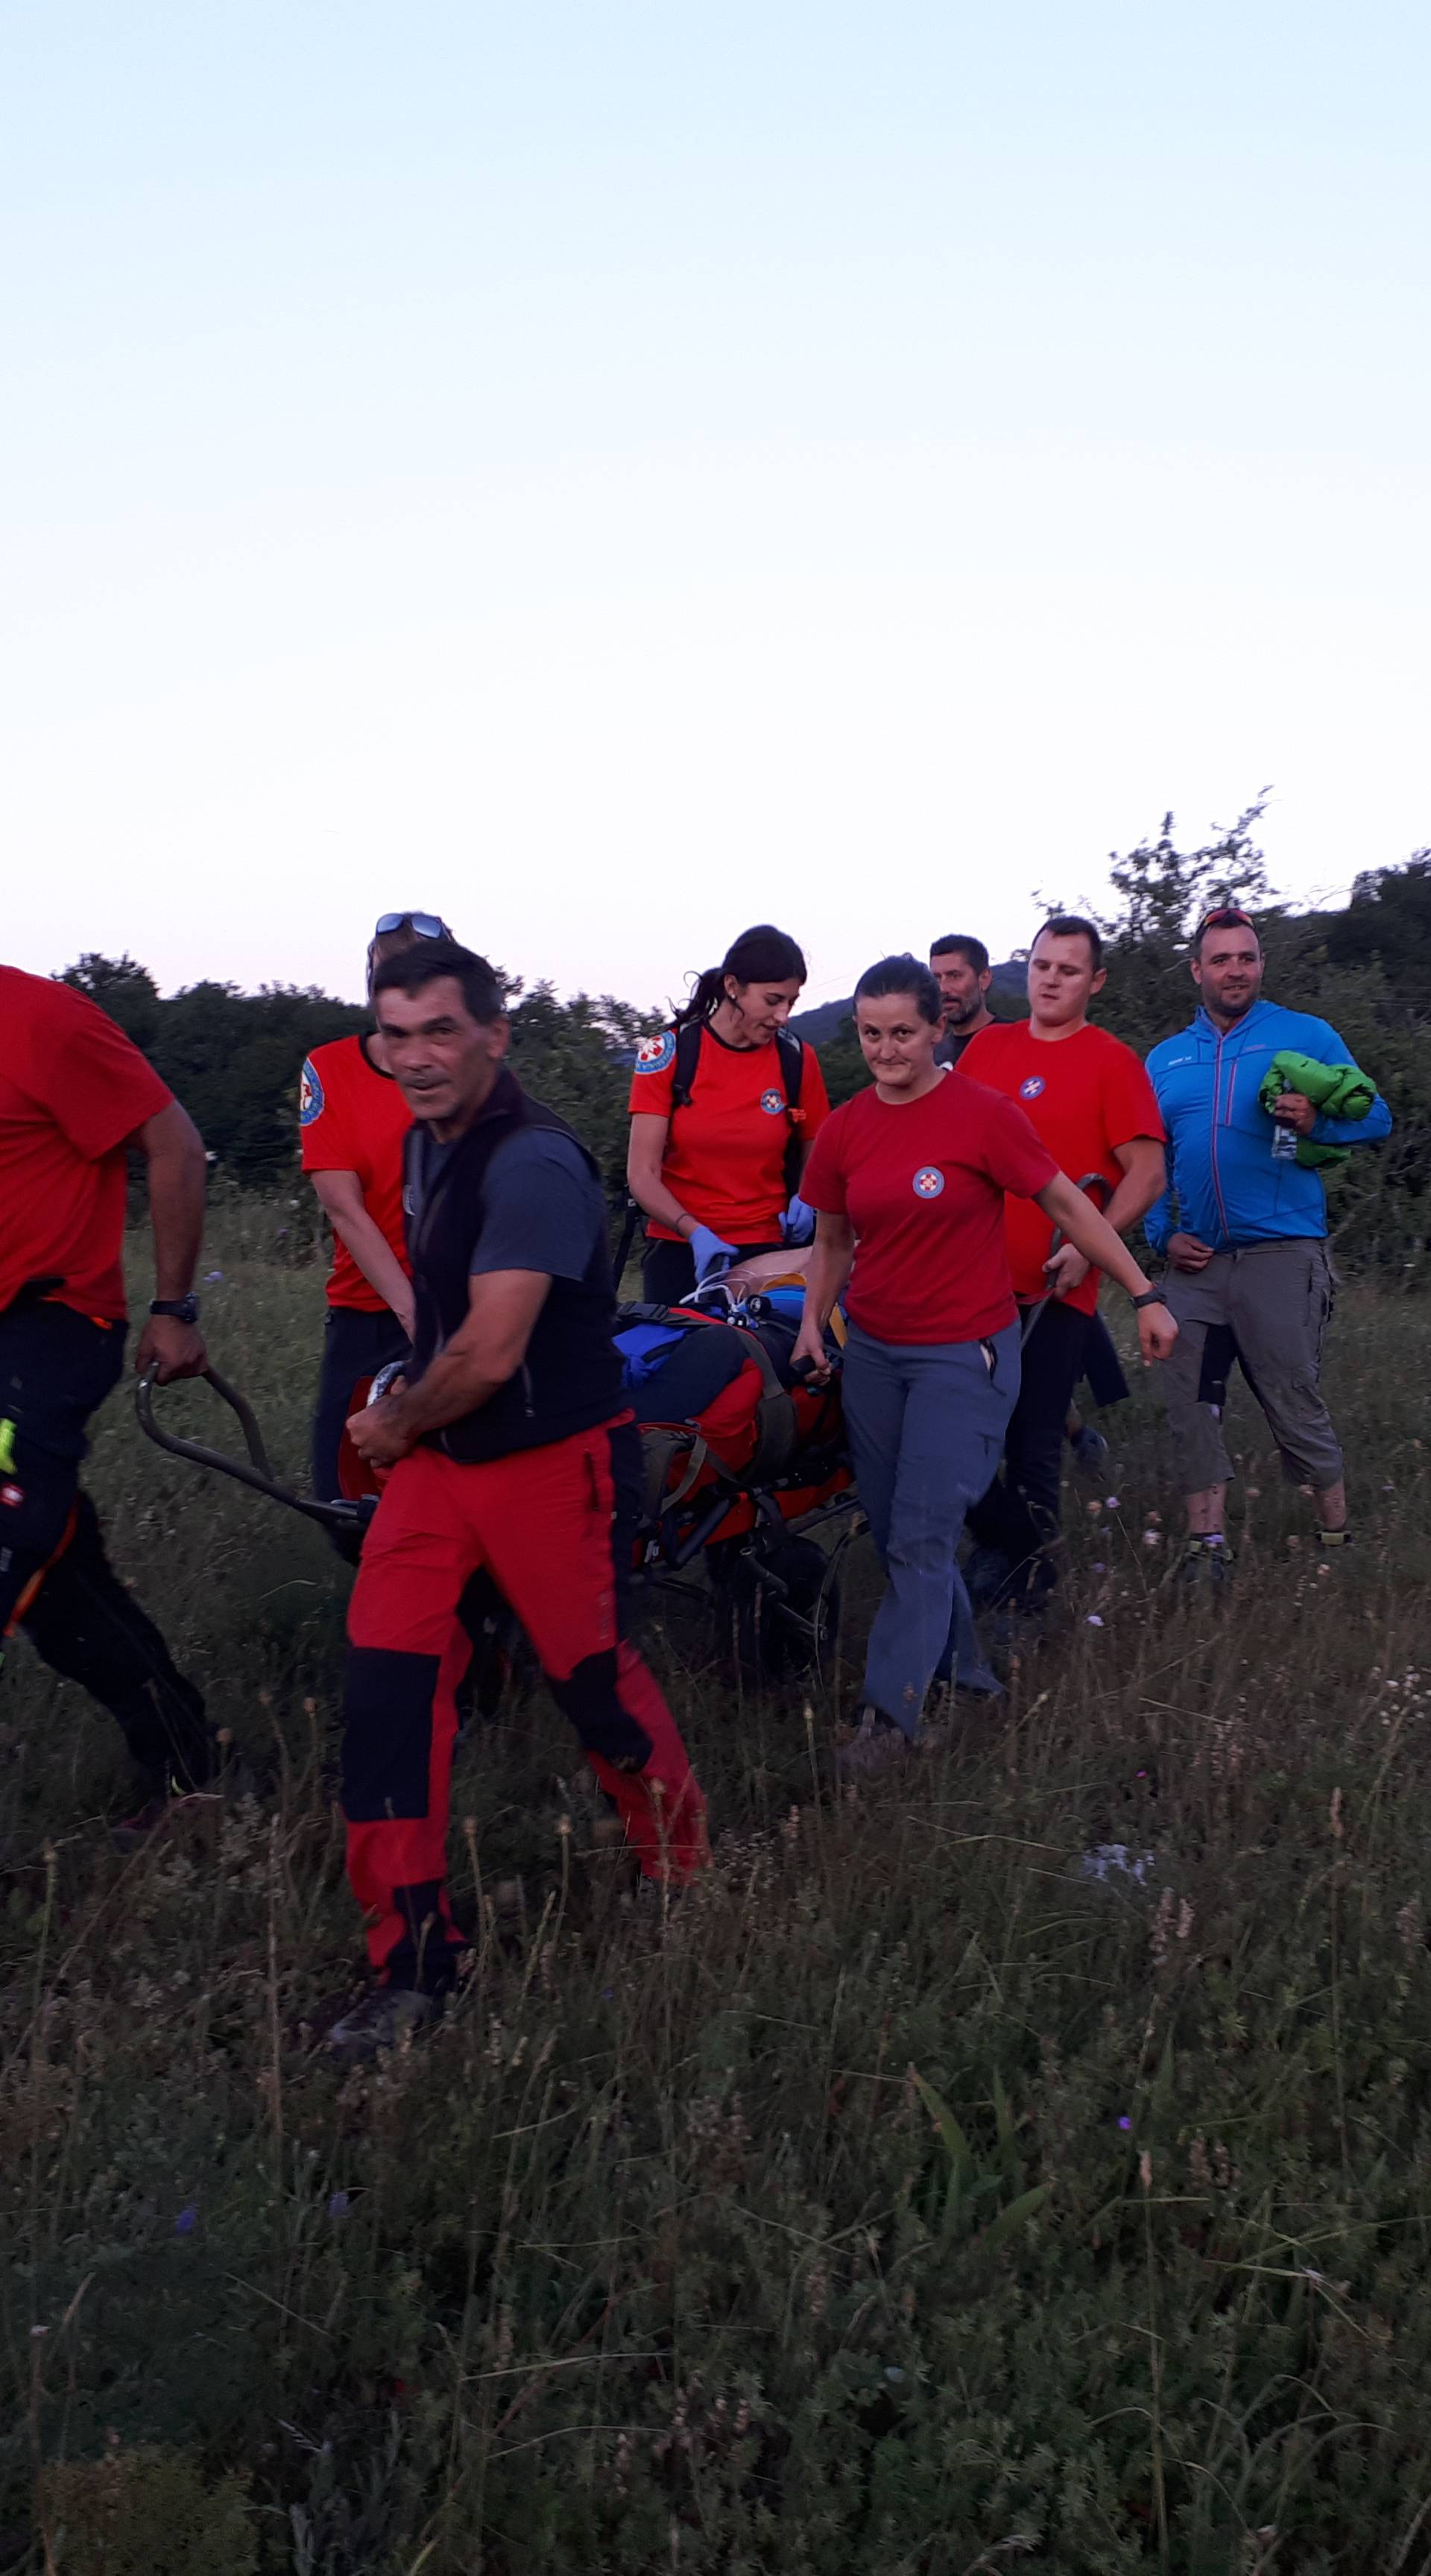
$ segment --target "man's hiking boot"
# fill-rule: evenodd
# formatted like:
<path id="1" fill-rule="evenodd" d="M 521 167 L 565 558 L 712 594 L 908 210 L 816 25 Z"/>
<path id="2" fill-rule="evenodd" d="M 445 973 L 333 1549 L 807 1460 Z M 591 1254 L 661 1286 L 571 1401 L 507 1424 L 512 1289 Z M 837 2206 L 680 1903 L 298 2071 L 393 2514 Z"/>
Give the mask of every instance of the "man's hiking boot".
<path id="1" fill-rule="evenodd" d="M 1109 1454 L 1109 1443 L 1106 1437 L 1092 1425 L 1084 1423 L 1068 1443 L 1075 1465 L 1084 1472 L 1093 1473 L 1100 1471 Z"/>
<path id="2" fill-rule="evenodd" d="M 110 1842 L 119 1853 L 133 1854 L 167 1828 L 216 1812 L 258 1792 L 253 1770 L 243 1758 L 224 1747 L 211 1778 L 196 1786 L 169 1772 L 139 1774 L 140 1785 L 149 1792 L 129 1815 L 115 1822 L 110 1829 Z"/>
<path id="3" fill-rule="evenodd" d="M 874 1775 L 902 1764 L 913 1748 L 913 1741 L 881 1710 L 868 1705 L 863 1710 L 856 1730 L 849 1742 L 837 1748 L 835 1758 L 836 1775 L 844 1781 Z"/>
<path id="4" fill-rule="evenodd" d="M 1181 1586 L 1189 1588 L 1202 1584 L 1215 1591 L 1230 1581 L 1234 1563 L 1231 1551 L 1221 1539 L 1212 1545 L 1207 1537 L 1194 1535 L 1187 1540 L 1183 1557 L 1178 1567 L 1176 1579 Z"/>
<path id="5" fill-rule="evenodd" d="M 370 2059 L 408 2044 L 439 2015 L 446 1997 L 406 1986 L 381 1985 L 373 1989 L 329 2028 L 328 2043 L 334 2054 L 354 2060 Z"/>

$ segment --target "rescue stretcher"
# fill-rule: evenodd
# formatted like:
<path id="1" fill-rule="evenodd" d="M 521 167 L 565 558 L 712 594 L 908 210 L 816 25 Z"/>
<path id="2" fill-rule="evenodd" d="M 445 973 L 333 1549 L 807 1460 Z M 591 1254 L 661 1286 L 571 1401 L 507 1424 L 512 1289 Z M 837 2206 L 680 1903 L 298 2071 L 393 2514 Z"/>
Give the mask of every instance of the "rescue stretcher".
<path id="1" fill-rule="evenodd" d="M 719 1627 L 743 1665 L 773 1675 L 824 1664 L 838 1625 L 840 1556 L 860 1525 L 839 1398 L 839 1347 L 830 1344 L 833 1375 L 825 1387 L 812 1385 L 789 1366 L 798 1325 L 799 1292 L 772 1291 L 745 1297 L 717 1288 L 680 1308 L 621 1307 L 616 1337 L 658 1318 L 676 1355 L 699 1334 L 698 1368 L 684 1370 L 684 1392 L 708 1388 L 708 1401 L 677 1412 L 683 1373 L 671 1365 L 653 1368 L 629 1393 L 641 1440 L 641 1483 L 618 1492 L 617 1541 L 637 1589 L 680 1583 L 689 1593 L 707 1578 L 715 1599 Z M 145 1436 L 168 1454 L 230 1479 L 315 1522 L 356 1548 L 380 1500 L 380 1482 L 345 1441 L 340 1462 L 341 1495 L 325 1500 L 303 1495 L 279 1476 L 251 1404 L 217 1369 L 203 1377 L 235 1419 L 244 1454 L 176 1433 L 158 1418 L 153 1379 L 141 1378 L 136 1391 L 136 1417 Z M 354 1411 L 372 1396 L 372 1381 L 354 1387 Z M 833 1546 L 815 1535 L 833 1529 Z"/>

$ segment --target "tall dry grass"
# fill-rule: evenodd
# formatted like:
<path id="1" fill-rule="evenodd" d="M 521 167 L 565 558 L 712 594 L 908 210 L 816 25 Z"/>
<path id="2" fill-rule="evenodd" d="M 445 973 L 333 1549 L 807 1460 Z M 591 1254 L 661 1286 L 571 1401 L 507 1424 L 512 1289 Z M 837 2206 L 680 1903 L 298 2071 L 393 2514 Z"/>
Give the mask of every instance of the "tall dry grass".
<path id="1" fill-rule="evenodd" d="M 718 1861 L 708 1884 L 670 1913 L 633 1897 L 547 1701 L 521 1697 L 463 1748 L 456 1782 L 453 1875 L 478 1948 L 461 2004 L 430 2040 L 372 2072 L 344 2072 L 319 2041 L 358 1964 L 330 1786 L 344 1576 L 316 1533 L 145 1448 L 120 1401 L 103 1421 L 92 1472 L 119 1557 L 274 1787 L 206 1828 L 121 1861 L 103 1831 L 121 1776 L 106 1720 L 19 1655 L 5 1685 L 0 2140 L 7 2224 L 0 2568 L 169 2576 L 252 2567 L 304 2576 L 429 2576 L 609 2568 L 972 2576 L 975 2569 L 1420 2570 L 1431 2560 L 1430 1978 L 1422 1923 L 1431 1796 L 1427 1314 L 1419 1305 L 1350 1294 L 1336 1323 L 1329 1386 L 1350 1449 L 1359 1546 L 1325 1571 L 1244 1399 L 1236 1585 L 1187 1603 L 1164 1583 L 1174 1522 L 1152 1389 L 1116 1420 L 1108 1479 L 1070 1486 L 1065 1618 L 1014 1674 L 1007 1703 L 891 1783 L 838 1794 L 828 1756 L 834 1701 L 853 1690 L 870 1570 L 852 1563 L 844 1666 L 813 1696 L 733 1687 L 691 1609 L 657 1602 L 646 1633 L 711 1795 Z M 216 1357 L 259 1398 L 277 1450 L 299 1469 L 321 1299 L 269 1212 L 220 1217 L 206 1311 Z M 1142 1877 L 1084 1875 L 1083 1855 L 1108 1844 L 1148 1857 Z"/>

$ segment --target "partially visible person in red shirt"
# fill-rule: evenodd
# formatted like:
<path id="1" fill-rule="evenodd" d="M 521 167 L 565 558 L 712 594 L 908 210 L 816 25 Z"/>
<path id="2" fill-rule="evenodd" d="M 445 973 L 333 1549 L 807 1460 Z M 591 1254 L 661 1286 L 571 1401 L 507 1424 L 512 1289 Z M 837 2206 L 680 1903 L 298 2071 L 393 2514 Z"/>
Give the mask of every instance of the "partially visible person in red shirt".
<path id="1" fill-rule="evenodd" d="M 847 1772 L 882 1767 L 916 1737 L 927 1689 L 936 1676 L 986 1694 L 1000 1687 L 981 1656 L 956 1554 L 965 1514 L 992 1479 L 1019 1384 L 1019 1319 L 1005 1246 L 1004 1195 L 1033 1200 L 1087 1258 L 1106 1267 L 1136 1302 L 1144 1357 L 1165 1357 L 1177 1330 L 1153 1287 L 1092 1203 L 1064 1176 L 1020 1109 L 935 1060 L 943 1008 L 929 968 L 907 954 L 883 960 L 862 977 L 854 995 L 857 1036 L 874 1081 L 829 1116 L 804 1172 L 803 1194 L 818 1216 L 804 1314 L 792 1361 L 821 1382 L 830 1375 L 823 1330 L 842 1292 L 849 1321 L 841 1387 L 858 1491 L 889 1581 L 869 1634 L 861 1721 L 840 1762 Z"/>
<path id="2" fill-rule="evenodd" d="M 648 1300 L 675 1304 L 731 1258 L 777 1248 L 789 1235 L 788 1212 L 799 1170 L 828 1112 L 828 1100 L 816 1053 L 786 1028 L 806 979 L 806 960 L 793 938 L 769 925 L 758 925 L 735 940 L 721 964 L 698 977 L 690 1002 L 671 1026 L 641 1044 L 630 1089 L 629 1188 L 648 1221 L 642 1283 Z M 683 1094 L 679 1080 L 686 1050 L 692 1055 L 689 1088 Z"/>
<path id="3" fill-rule="evenodd" d="M 313 1492 L 324 1500 L 340 1494 L 344 1427 L 379 1369 L 408 1355 L 413 1327 L 413 1304 L 404 1228 L 402 1167 L 404 1141 L 412 1119 L 402 1093 L 386 1066 L 381 1037 L 374 1030 L 316 1047 L 302 1067 L 299 1107 L 302 1162 L 334 1233 L 334 1258 L 327 1286 L 328 1313 L 312 1436 Z M 452 937 L 435 913 L 383 914 L 367 951 L 367 985 L 383 963 L 423 940 Z M 341 1553 L 357 1553 L 341 1538 Z"/>
<path id="4" fill-rule="evenodd" d="M 1061 914 L 1041 928 L 1028 958 L 1029 1019 L 990 1026 L 974 1037 L 961 1062 L 964 1076 L 1016 1103 L 1068 1179 L 1101 1180 L 1109 1225 L 1123 1235 L 1144 1215 L 1165 1188 L 1164 1129 L 1151 1081 L 1134 1050 L 1087 1020 L 1088 1006 L 1105 982 L 1099 931 L 1082 917 Z M 1072 1239 L 1053 1249 L 1053 1225 L 1039 1206 L 1012 1194 L 1006 1202 L 1005 1229 L 1012 1284 L 1026 1323 L 1020 1395 L 1006 1433 L 1004 1468 L 968 1516 L 976 1547 L 968 1572 L 974 1599 L 1006 1599 L 1035 1607 L 1055 1585 L 1063 1440 L 1072 1396 L 1088 1362 L 1101 1276 Z"/>
<path id="5" fill-rule="evenodd" d="M 94 1505 L 78 1483 L 89 1420 L 121 1375 L 127 1322 L 122 1256 L 129 1147 L 146 1157 L 157 1291 L 138 1343 L 135 1367 L 162 1380 L 199 1374 L 207 1363 L 192 1286 L 203 1226 L 206 1157 L 194 1125 L 137 1048 L 93 1001 L 64 984 L 0 966 L 0 1209 L 0 1639 L 22 1627 L 51 1669 L 81 1683 L 117 1718 L 139 1774 L 142 1806 L 121 1831 L 130 1838 L 156 1824 L 173 1801 L 203 1791 L 217 1779 L 221 1756 L 198 1689 L 176 1670 L 163 1638 L 110 1567 Z"/>

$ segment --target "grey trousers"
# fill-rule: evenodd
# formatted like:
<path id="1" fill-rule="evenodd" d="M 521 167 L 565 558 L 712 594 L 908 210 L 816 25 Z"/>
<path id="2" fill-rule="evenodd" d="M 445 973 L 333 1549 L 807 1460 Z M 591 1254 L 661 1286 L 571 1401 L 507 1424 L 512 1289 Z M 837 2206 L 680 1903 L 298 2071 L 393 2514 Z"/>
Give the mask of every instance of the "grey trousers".
<path id="1" fill-rule="evenodd" d="M 881 1342 L 851 1324 L 841 1386 L 858 1491 L 888 1582 L 868 1639 L 864 1697 L 913 1736 L 935 1671 L 976 1689 L 997 1690 L 998 1683 L 982 1658 L 956 1553 L 966 1511 L 986 1490 L 998 1467 L 1005 1431 L 1019 1388 L 1019 1327 L 1014 1323 L 986 1342 L 901 1346 Z"/>
<path id="2" fill-rule="evenodd" d="M 1220 1409 L 1202 1394 L 1204 1358 L 1209 1332 L 1231 1333 L 1242 1368 L 1281 1452 L 1285 1475 L 1322 1491 L 1343 1477 L 1343 1457 L 1319 1388 L 1323 1342 L 1334 1304 L 1335 1276 L 1326 1242 L 1319 1238 L 1286 1238 L 1218 1254 L 1197 1274 L 1168 1269 L 1162 1282 L 1166 1300 L 1179 1325 L 1179 1338 L 1163 1372 L 1176 1479 L 1182 1492 L 1198 1492 L 1230 1480 L 1235 1470 L 1221 1431 Z"/>

